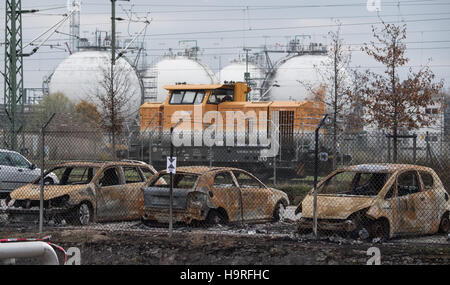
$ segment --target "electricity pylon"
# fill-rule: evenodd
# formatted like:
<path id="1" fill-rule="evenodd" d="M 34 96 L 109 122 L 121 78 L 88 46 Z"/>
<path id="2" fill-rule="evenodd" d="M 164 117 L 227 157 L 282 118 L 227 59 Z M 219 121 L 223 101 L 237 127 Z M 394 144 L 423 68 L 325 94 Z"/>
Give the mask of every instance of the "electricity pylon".
<path id="1" fill-rule="evenodd" d="M 22 44 L 22 13 L 20 0 L 6 0 L 5 19 L 6 19 L 5 30 L 5 65 L 4 101 L 4 105 L 6 114 L 9 120 L 9 124 L 4 125 L 4 136 L 7 147 L 13 150 L 18 150 L 18 137 L 21 132 L 23 136 L 24 110 L 23 81 L 23 67 Z"/>

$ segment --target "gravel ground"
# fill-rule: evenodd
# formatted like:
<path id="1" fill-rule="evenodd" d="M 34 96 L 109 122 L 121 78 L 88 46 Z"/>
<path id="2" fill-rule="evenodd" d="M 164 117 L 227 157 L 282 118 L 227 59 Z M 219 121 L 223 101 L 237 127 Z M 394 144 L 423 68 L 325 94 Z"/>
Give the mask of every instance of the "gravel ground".
<path id="1" fill-rule="evenodd" d="M 174 225 L 173 237 L 168 237 L 167 225 L 146 226 L 138 221 L 96 224 L 80 228 L 64 225 L 46 225 L 44 234 L 37 234 L 37 224 L 21 224 L 7 225 L 0 214 L 0 238 L 39 237 L 51 235 L 51 241 L 60 245 L 67 249 L 71 247 L 79 247 L 82 257 L 82 264 L 244 264 L 365 264 L 369 258 L 366 251 L 373 246 L 380 248 L 382 264 L 450 264 L 450 241 L 446 235 L 439 235 L 394 239 L 387 242 L 366 242 L 345 238 L 335 235 L 318 237 L 317 241 L 312 235 L 298 235 L 294 221 L 300 217 L 293 215 L 294 207 L 287 207 L 285 221 L 274 223 L 234 225 L 230 226 L 198 227 L 190 227 L 180 224 Z M 27 264 L 34 261 L 17 261 Z"/>

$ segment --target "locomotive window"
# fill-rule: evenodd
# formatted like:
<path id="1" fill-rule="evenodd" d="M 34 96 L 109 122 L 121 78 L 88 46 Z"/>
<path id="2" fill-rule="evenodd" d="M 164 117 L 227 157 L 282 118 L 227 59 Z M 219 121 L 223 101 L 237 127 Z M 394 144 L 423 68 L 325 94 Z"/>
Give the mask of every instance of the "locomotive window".
<path id="1" fill-rule="evenodd" d="M 203 101 L 204 95 L 205 97 L 205 92 L 203 91 L 199 91 L 199 93 L 198 91 L 195 99 L 194 104 L 201 104 Z"/>
<path id="2" fill-rule="evenodd" d="M 172 94 L 170 101 L 170 104 L 198 104 L 202 103 L 204 96 L 205 92 L 203 91 L 197 91 L 187 90 L 185 91 L 173 91 Z"/>
<path id="3" fill-rule="evenodd" d="M 232 89 L 217 89 L 213 90 L 209 98 L 208 103 L 211 104 L 218 104 L 223 102 L 232 101 L 233 101 L 234 94 L 234 90 Z"/>
<path id="4" fill-rule="evenodd" d="M 196 92 L 194 91 L 185 91 L 185 93 L 183 97 L 182 104 L 193 104 L 194 100 L 196 96 Z"/>
<path id="5" fill-rule="evenodd" d="M 175 90 L 172 94 L 170 102 L 172 104 L 180 104 L 183 98 L 184 92 L 176 91 Z"/>

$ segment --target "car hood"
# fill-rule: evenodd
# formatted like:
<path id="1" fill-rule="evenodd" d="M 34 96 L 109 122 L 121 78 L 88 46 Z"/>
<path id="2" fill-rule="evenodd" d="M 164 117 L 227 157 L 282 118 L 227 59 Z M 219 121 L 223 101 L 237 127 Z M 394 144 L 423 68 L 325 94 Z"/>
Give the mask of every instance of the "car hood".
<path id="1" fill-rule="evenodd" d="M 89 186 L 85 184 L 86 185 L 48 185 L 44 186 L 44 200 L 48 200 L 51 199 L 78 191 L 84 189 L 85 189 Z M 32 184 L 28 184 L 13 191 L 10 195 L 11 199 L 18 200 L 27 200 L 25 199 L 34 200 L 40 200 L 40 185 Z"/>
<path id="2" fill-rule="evenodd" d="M 317 195 L 317 215 L 318 219 L 345 219 L 353 213 L 369 207 L 373 204 L 377 197 L 363 196 L 327 195 Z M 313 195 L 309 194 L 304 199 L 301 204 L 302 208 L 302 217 L 309 218 L 313 218 L 313 203 L 314 199 Z"/>

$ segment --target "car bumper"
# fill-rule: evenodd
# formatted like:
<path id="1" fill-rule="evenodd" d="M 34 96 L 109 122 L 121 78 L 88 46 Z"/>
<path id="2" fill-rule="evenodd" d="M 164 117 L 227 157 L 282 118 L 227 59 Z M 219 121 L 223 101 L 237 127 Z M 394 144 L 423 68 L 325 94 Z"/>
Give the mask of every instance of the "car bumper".
<path id="1" fill-rule="evenodd" d="M 8 208 L 4 210 L 4 213 L 8 215 L 8 220 L 12 222 L 17 221 L 38 221 L 40 214 L 39 208 L 23 209 L 25 208 Z M 70 209 L 68 208 L 52 208 L 50 209 L 44 209 L 43 214 L 45 220 L 49 220 L 58 215 L 69 213 Z"/>
<path id="2" fill-rule="evenodd" d="M 351 232 L 355 231 L 357 227 L 357 225 L 354 221 L 350 220 L 333 220 L 329 219 L 325 220 L 321 219 L 318 219 L 317 224 L 317 229 L 320 230 L 338 231 Z M 305 229 L 312 229 L 313 227 L 313 219 L 301 218 L 297 223 L 298 227 L 300 230 Z"/>
<path id="3" fill-rule="evenodd" d="M 189 208 L 191 209 L 173 209 L 173 222 L 180 222 L 190 224 L 194 220 L 201 221 L 206 219 L 206 213 L 200 208 L 193 208 L 195 209 Z M 161 223 L 169 223 L 170 219 L 170 214 L 169 209 L 165 208 L 164 209 L 158 208 L 144 208 L 144 214 L 143 219 L 149 221 L 155 221 Z"/>

